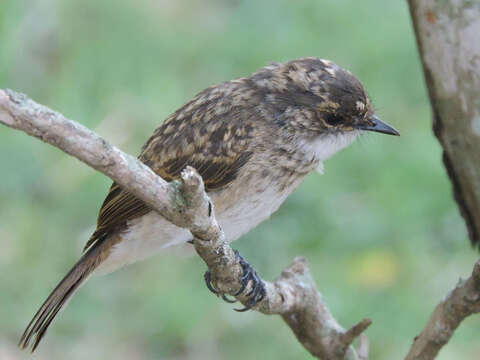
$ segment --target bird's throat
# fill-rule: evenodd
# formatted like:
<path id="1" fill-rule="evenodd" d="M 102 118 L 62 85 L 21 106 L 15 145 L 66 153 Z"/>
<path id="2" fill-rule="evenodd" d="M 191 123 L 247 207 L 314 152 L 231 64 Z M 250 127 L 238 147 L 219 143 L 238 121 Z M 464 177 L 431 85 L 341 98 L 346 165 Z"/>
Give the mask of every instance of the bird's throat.
<path id="1" fill-rule="evenodd" d="M 319 161 L 319 168 L 316 170 L 323 174 L 323 162 L 339 151 L 352 144 L 358 135 L 358 131 L 350 131 L 350 132 L 334 134 L 322 135 L 313 140 L 302 140 L 299 144 L 301 149 L 307 157 Z"/>

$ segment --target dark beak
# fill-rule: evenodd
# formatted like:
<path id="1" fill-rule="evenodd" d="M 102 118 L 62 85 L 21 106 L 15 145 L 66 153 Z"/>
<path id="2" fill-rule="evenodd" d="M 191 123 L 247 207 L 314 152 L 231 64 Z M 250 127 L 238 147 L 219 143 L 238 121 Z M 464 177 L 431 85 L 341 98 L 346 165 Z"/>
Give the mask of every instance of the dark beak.
<path id="1" fill-rule="evenodd" d="M 369 120 L 373 121 L 373 125 L 360 125 L 359 124 L 358 129 L 367 131 L 371 131 L 392 135 L 399 136 L 400 134 L 397 130 L 392 127 L 384 122 L 383 122 L 375 115 L 373 115 Z"/>

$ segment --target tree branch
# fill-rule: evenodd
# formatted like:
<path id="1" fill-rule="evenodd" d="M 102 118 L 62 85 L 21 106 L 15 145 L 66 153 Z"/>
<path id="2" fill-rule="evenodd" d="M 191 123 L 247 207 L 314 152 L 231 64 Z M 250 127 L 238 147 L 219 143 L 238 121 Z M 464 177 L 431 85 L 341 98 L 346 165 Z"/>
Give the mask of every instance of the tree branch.
<path id="1" fill-rule="evenodd" d="M 442 347 L 447 344 L 456 329 L 465 318 L 475 313 L 480 313 L 480 259 L 475 265 L 471 276 L 466 280 L 460 280 L 455 289 L 448 294 L 436 307 L 423 331 L 414 340 L 414 342 L 405 360 L 425 360 L 434 359 Z"/>
<path id="2" fill-rule="evenodd" d="M 433 111 L 433 130 L 443 149 L 443 158 L 446 169 L 452 183 L 456 201 L 467 226 L 472 244 L 480 247 L 480 167 L 478 166 L 480 157 L 480 102 L 477 97 L 480 90 L 480 43 L 477 38 L 480 33 L 480 3 L 475 1 L 408 0 L 410 11 Z"/>
<path id="3" fill-rule="evenodd" d="M 202 257 L 211 272 L 215 288 L 221 293 L 232 295 L 242 287 L 240 281 L 243 271 L 238 259 L 231 248 L 224 240 L 223 232 L 215 219 L 213 205 L 204 190 L 203 180 L 193 168 L 187 167 L 181 174 L 181 180 L 168 183 L 156 175 L 152 170 L 135 158 L 122 152 L 93 132 L 83 126 L 44 106 L 36 103 L 24 95 L 8 90 L 0 91 L 0 123 L 25 132 L 66 152 L 106 175 L 143 201 L 175 225 L 189 229 L 195 237 L 194 245 L 198 255 Z M 347 360 L 365 359 L 368 355 L 368 343 L 363 336 L 360 346 L 361 352 L 359 357 L 351 344 L 370 324 L 371 320 L 363 320 L 346 332 L 338 323 L 329 311 L 310 274 L 306 260 L 302 258 L 296 258 L 290 266 L 273 282 L 266 282 L 266 296 L 254 309 L 265 314 L 280 314 L 302 345 L 316 358 L 328 360 Z M 249 291 L 250 283 L 248 289 L 236 298 L 246 306 L 248 299 L 244 294 Z"/>
<path id="4" fill-rule="evenodd" d="M 413 25 L 421 58 L 433 112 L 433 130 L 443 149 L 443 161 L 453 186 L 453 192 L 461 213 L 465 220 L 472 245 L 480 247 L 480 169 L 478 165 L 480 156 L 480 103 L 477 98 L 480 88 L 480 43 L 476 40 L 480 31 L 480 2 L 462 0 L 449 2 L 437 0 L 408 0 Z M 456 288 L 436 307 L 423 331 L 415 340 L 406 359 L 434 359 L 440 350 L 449 340 L 463 319 L 472 314 L 480 312 L 480 261 L 475 264 L 472 276 L 466 281 L 460 281 Z"/>

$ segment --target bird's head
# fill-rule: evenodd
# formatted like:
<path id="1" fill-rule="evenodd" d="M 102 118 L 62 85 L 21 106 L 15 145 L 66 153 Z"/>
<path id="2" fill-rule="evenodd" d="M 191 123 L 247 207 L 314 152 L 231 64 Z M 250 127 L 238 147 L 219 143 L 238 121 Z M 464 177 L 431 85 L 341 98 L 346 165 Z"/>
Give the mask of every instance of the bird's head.
<path id="1" fill-rule="evenodd" d="M 299 131 L 305 131 L 322 134 L 357 131 L 371 131 L 394 135 L 399 135 L 398 131 L 389 125 L 383 122 L 376 116 L 369 97 L 362 83 L 353 74 L 330 61 L 316 58 L 302 58 L 283 63 L 275 63 L 262 69 L 250 78 L 259 86 L 265 89 L 266 100 L 283 112 L 282 116 L 278 116 L 278 121 Z"/>
<path id="2" fill-rule="evenodd" d="M 370 131 L 393 135 L 399 135 L 398 131 L 389 125 L 381 121 L 376 115 L 368 95 L 362 83 L 353 74 L 330 61 L 316 58 L 302 58 L 283 63 L 275 63 L 266 67 L 254 74 L 251 78 L 264 93 L 266 102 L 270 105 L 273 110 L 275 121 L 278 125 L 302 140 L 303 144 L 317 148 L 316 152 L 324 152 L 318 156 L 323 160 L 350 143 L 362 132 Z"/>

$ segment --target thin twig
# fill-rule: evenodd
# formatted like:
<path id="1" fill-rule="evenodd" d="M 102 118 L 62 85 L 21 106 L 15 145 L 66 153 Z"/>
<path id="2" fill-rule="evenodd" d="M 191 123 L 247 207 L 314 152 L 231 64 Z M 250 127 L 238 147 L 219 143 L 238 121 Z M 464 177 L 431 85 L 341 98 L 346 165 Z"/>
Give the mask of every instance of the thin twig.
<path id="1" fill-rule="evenodd" d="M 471 276 L 466 280 L 460 279 L 457 285 L 437 306 L 430 317 L 428 323 L 420 334 L 414 340 L 414 342 L 405 360 L 427 360 L 434 359 L 442 347 L 447 344 L 456 329 L 465 318 L 475 313 L 480 313 L 480 259 L 475 265 Z"/>

